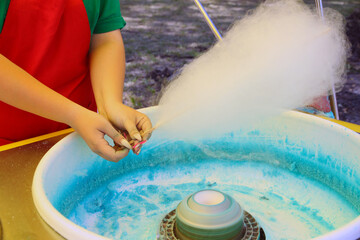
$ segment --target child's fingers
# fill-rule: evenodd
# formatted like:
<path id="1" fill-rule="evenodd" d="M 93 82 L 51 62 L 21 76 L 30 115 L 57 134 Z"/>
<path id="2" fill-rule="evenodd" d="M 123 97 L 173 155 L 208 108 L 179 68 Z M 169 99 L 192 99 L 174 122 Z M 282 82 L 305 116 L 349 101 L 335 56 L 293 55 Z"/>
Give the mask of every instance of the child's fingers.
<path id="1" fill-rule="evenodd" d="M 140 142 L 139 141 L 135 141 L 133 147 L 133 152 L 138 155 L 139 155 L 139 154 L 141 150 L 142 145 L 145 143 L 146 143 L 147 140 L 144 140 Z"/>
<path id="2" fill-rule="evenodd" d="M 146 140 L 150 139 L 151 135 L 151 134 L 154 129 L 152 126 L 151 122 L 149 118 L 145 116 L 140 122 L 139 125 L 138 123 L 140 129 L 141 129 L 140 133 L 144 140 Z"/>
<path id="3" fill-rule="evenodd" d="M 129 142 L 126 140 L 122 134 L 109 124 L 105 130 L 105 134 L 106 134 L 113 139 L 116 144 L 117 142 L 117 144 L 125 147 L 130 150 L 132 149 L 132 148 Z"/>
<path id="4" fill-rule="evenodd" d="M 115 150 L 114 148 L 107 144 L 104 144 L 100 146 L 99 145 L 95 152 L 96 153 L 105 159 L 106 159 L 113 162 L 117 162 L 122 159 L 128 155 L 129 151 L 127 148 L 123 148 L 122 150 Z"/>
<path id="5" fill-rule="evenodd" d="M 125 128 L 129 134 L 132 139 L 135 139 L 139 141 L 142 141 L 142 139 L 141 135 L 135 125 L 135 124 L 130 121 L 126 121 L 124 125 Z"/>
<path id="6" fill-rule="evenodd" d="M 154 129 L 155 128 L 151 128 L 151 129 L 145 131 L 141 130 L 140 133 L 143 139 L 143 140 L 147 141 L 148 140 L 151 138 L 152 132 Z"/>

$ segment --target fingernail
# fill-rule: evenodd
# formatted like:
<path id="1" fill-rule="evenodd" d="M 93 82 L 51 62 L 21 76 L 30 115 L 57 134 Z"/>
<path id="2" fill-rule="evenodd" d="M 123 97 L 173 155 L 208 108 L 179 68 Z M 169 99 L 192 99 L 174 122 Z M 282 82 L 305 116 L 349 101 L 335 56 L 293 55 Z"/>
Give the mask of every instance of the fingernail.
<path id="1" fill-rule="evenodd" d="M 135 133 L 137 134 L 134 134 L 134 137 L 139 141 L 143 140 L 142 139 L 140 134 L 139 133 Z"/>
<path id="2" fill-rule="evenodd" d="M 132 149 L 131 144 L 130 146 L 129 142 L 124 139 L 121 139 L 120 141 L 122 145 L 129 149 Z"/>

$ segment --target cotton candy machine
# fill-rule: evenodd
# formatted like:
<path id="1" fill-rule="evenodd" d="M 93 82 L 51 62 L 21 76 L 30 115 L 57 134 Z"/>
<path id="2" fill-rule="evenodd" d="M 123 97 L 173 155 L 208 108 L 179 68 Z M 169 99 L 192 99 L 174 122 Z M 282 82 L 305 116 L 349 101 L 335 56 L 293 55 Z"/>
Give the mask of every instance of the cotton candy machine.
<path id="1" fill-rule="evenodd" d="M 220 239 L 225 240 L 229 239 L 250 240 L 264 240 L 265 236 L 264 232 L 251 214 L 243 210 L 240 206 L 231 196 L 215 190 L 201 190 L 183 199 L 176 209 L 168 213 L 161 222 L 160 226 L 158 239 L 164 240 L 173 239 L 171 240 L 182 239 Z"/>
<path id="2" fill-rule="evenodd" d="M 195 142 L 167 140 L 165 132 L 155 131 L 151 140 L 143 148 L 140 156 L 130 155 L 118 163 L 108 162 L 93 154 L 77 134 L 72 134 L 60 141 L 42 159 L 36 171 L 33 183 L 33 198 L 39 213 L 48 224 L 67 239 L 161 239 L 162 236 L 175 233 L 175 237 L 190 238 L 181 235 L 187 232 L 200 234 L 212 232 L 229 233 L 229 239 L 239 239 L 237 233 L 244 237 L 244 230 L 256 237 L 247 239 L 260 239 L 265 236 L 269 239 L 356 239 L 360 237 L 360 159 L 360 136 L 350 130 L 338 125 L 316 117 L 297 112 L 289 112 L 276 119 L 270 120 L 255 129 L 244 128 L 216 139 L 205 139 Z M 152 118 L 157 108 L 149 108 L 143 110 Z"/>

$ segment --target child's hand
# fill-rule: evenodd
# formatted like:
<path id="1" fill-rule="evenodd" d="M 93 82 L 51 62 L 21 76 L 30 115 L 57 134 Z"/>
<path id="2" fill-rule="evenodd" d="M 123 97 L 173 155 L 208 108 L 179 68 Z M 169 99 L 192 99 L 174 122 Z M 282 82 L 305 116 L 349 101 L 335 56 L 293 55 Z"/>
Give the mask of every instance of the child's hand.
<path id="1" fill-rule="evenodd" d="M 100 113 L 106 118 L 118 129 L 122 130 L 126 130 L 129 134 L 131 139 L 141 141 L 150 139 L 152 129 L 152 125 L 150 119 L 146 115 L 135 110 L 121 103 L 112 103 L 111 106 L 107 106 L 106 110 Z"/>
<path id="2" fill-rule="evenodd" d="M 90 54 L 90 69 L 91 81 L 99 113 L 103 116 L 118 130 L 124 132 L 128 132 L 128 139 L 134 146 L 133 152 L 138 154 L 142 144 L 146 140 L 150 138 L 152 127 L 150 120 L 146 115 L 122 104 L 123 94 L 122 95 L 125 75 L 125 50 L 120 30 L 117 30 L 109 32 L 92 35 Z M 116 146 L 115 149 L 123 149 L 120 147 Z"/>
<path id="3" fill-rule="evenodd" d="M 131 147 L 127 140 L 112 126 L 110 122 L 106 120 L 103 116 L 94 112 L 84 109 L 75 119 L 71 125 L 80 135 L 85 141 L 92 151 L 104 158 L 110 161 L 116 162 L 127 156 Z M 111 146 L 108 143 L 104 138 L 105 134 L 114 140 L 117 144 L 126 147 L 121 150 L 116 150 Z"/>

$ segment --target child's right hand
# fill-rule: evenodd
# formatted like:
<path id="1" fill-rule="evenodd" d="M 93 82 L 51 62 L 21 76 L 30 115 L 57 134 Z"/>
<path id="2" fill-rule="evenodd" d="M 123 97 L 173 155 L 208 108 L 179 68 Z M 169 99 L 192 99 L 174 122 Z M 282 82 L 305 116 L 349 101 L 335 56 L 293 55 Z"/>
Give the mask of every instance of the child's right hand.
<path id="1" fill-rule="evenodd" d="M 75 114 L 78 115 L 74 119 L 70 124 L 80 135 L 85 141 L 92 151 L 99 155 L 105 159 L 110 161 L 117 162 L 128 155 L 131 146 L 129 143 L 111 124 L 111 123 L 102 116 L 101 115 L 86 109 L 82 109 L 81 113 Z M 105 134 L 114 140 L 117 144 L 125 147 L 124 149 L 116 151 L 104 138 Z"/>

